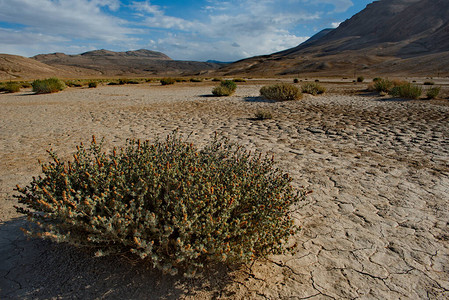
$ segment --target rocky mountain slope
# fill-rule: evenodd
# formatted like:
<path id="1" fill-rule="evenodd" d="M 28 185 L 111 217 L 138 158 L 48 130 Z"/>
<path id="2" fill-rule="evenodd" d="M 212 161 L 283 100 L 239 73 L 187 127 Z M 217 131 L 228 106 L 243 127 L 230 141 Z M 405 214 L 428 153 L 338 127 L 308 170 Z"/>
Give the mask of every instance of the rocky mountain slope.
<path id="1" fill-rule="evenodd" d="M 293 48 L 266 56 L 255 57 L 237 62 L 223 69 L 222 73 L 227 74 L 244 73 L 266 75 L 317 73 L 322 75 L 383 74 L 409 74 L 435 76 L 449 74 L 449 0 L 380 0 L 369 4 L 364 10 L 342 23 L 338 28 L 320 33 L 308 41 Z"/>

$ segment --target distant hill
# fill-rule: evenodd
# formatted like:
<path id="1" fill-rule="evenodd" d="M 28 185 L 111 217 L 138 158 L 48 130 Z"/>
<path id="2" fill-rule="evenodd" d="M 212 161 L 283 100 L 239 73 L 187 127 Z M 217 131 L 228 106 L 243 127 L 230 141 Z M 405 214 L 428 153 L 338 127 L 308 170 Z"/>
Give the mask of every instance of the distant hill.
<path id="1" fill-rule="evenodd" d="M 115 52 L 102 49 L 88 52 L 77 55 L 67 55 L 63 53 L 44 54 L 33 56 L 35 60 L 57 68 L 72 67 L 80 68 L 89 70 L 99 76 L 127 76 L 172 75 L 195 75 L 218 69 L 221 64 L 213 63 L 186 61 L 175 61 L 163 53 L 144 49 L 134 51 L 120 52 Z"/>
<path id="2" fill-rule="evenodd" d="M 333 30 L 325 30 L 296 47 L 270 55 L 255 57 L 239 61 L 223 68 L 220 72 L 224 74 L 257 74 L 261 75 L 304 74 L 336 75 L 369 74 L 384 74 L 449 75 L 449 0 L 380 0 L 369 4 L 365 9 L 344 22 L 337 28 Z"/>

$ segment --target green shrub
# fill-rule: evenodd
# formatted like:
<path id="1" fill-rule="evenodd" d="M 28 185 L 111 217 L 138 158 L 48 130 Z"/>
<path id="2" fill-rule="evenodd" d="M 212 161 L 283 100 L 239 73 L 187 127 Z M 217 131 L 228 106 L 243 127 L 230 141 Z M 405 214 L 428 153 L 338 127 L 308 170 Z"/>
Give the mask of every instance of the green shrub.
<path id="1" fill-rule="evenodd" d="M 246 82 L 246 80 L 242 78 L 234 78 L 233 80 L 234 82 L 238 82 L 243 83 L 241 82 Z"/>
<path id="2" fill-rule="evenodd" d="M 364 81 L 364 77 L 363 76 L 359 76 L 358 78 L 357 76 L 357 82 L 362 83 Z"/>
<path id="3" fill-rule="evenodd" d="M 429 89 L 428 89 L 426 93 L 427 98 L 430 99 L 434 99 L 438 97 L 441 90 L 441 87 L 433 87 Z"/>
<path id="4" fill-rule="evenodd" d="M 89 82 L 88 85 L 89 88 L 96 88 L 98 85 L 99 84 L 95 81 L 91 81 L 93 82 Z"/>
<path id="5" fill-rule="evenodd" d="M 49 151 L 53 162 L 41 165 L 43 176 L 34 177 L 31 183 L 24 188 L 17 186 L 18 195 L 14 196 L 26 207 L 16 207 L 17 211 L 24 214 L 37 225 L 26 232 L 31 235 L 79 246 L 87 246 L 97 250 L 96 255 L 100 256 L 115 253 L 133 253 L 150 262 L 157 268 L 171 274 L 186 270 L 185 275 L 192 275 L 207 262 L 245 263 L 266 255 L 283 253 L 287 250 L 284 242 L 298 230 L 289 216 L 290 207 L 299 200 L 304 200 L 305 194 L 302 190 L 297 191 L 292 188 L 289 176 L 275 167 L 272 160 L 262 156 L 253 156 L 241 148 L 222 139 L 216 138 L 201 150 L 175 135 L 163 141 L 157 141 L 153 144 L 132 140 L 124 147 L 107 154 L 94 139 L 90 147 L 78 146 L 72 162 L 62 162 L 56 153 Z"/>
<path id="6" fill-rule="evenodd" d="M 36 80 L 32 82 L 33 92 L 37 93 L 35 94 L 52 93 L 62 91 L 66 86 L 63 81 L 57 78 L 47 78 L 49 79 L 40 80 Z"/>
<path id="7" fill-rule="evenodd" d="M 171 85 L 175 83 L 176 81 L 175 79 L 171 78 L 162 78 L 160 81 L 162 85 Z"/>
<path id="8" fill-rule="evenodd" d="M 280 101 L 296 100 L 302 98 L 302 94 L 298 87 L 291 84 L 285 83 L 281 83 L 269 86 L 265 86 L 260 89 L 260 94 L 267 99 L 271 100 Z"/>
<path id="9" fill-rule="evenodd" d="M 316 83 L 306 83 L 301 86 L 302 93 L 311 94 L 316 96 L 316 95 L 325 93 L 326 89 L 318 83 L 314 82 Z"/>
<path id="10" fill-rule="evenodd" d="M 117 82 L 109 82 L 108 85 L 119 85 L 119 83 Z"/>
<path id="11" fill-rule="evenodd" d="M 8 82 L 0 86 L 0 92 L 11 93 L 21 92 L 20 91 L 21 86 L 19 83 L 13 82 Z"/>
<path id="12" fill-rule="evenodd" d="M 231 80 L 223 80 L 219 86 L 215 87 L 212 91 L 213 95 L 218 96 L 229 96 L 233 94 L 234 94 L 235 90 L 236 90 L 237 86 L 235 82 Z"/>
<path id="13" fill-rule="evenodd" d="M 393 82 L 387 79 L 383 79 L 381 78 L 378 80 L 374 81 L 374 88 L 377 92 L 381 93 L 381 92 L 385 93 L 389 93 L 391 88 L 393 87 Z"/>
<path id="14" fill-rule="evenodd" d="M 293 83 L 296 83 L 294 84 L 299 83 L 299 79 L 297 78 L 296 77 L 293 81 Z"/>
<path id="15" fill-rule="evenodd" d="M 271 112 L 266 110 L 258 110 L 255 114 L 255 118 L 258 120 L 262 120 L 271 119 L 273 118 Z"/>
<path id="16" fill-rule="evenodd" d="M 422 84 L 427 85 L 434 85 L 435 83 L 431 81 L 426 81 Z"/>
<path id="17" fill-rule="evenodd" d="M 398 85 L 393 87 L 389 93 L 394 97 L 404 98 L 409 99 L 419 99 L 422 93 L 422 87 L 408 83 L 403 83 L 405 84 Z"/>
<path id="18" fill-rule="evenodd" d="M 373 82 L 376 82 L 382 80 L 382 78 L 376 77 L 374 79 L 373 77 Z"/>

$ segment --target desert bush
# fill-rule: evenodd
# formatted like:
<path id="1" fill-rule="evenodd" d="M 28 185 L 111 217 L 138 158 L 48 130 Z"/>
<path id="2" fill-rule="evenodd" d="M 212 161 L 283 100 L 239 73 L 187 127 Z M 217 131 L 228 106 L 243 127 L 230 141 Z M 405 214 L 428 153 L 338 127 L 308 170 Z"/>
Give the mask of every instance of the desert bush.
<path id="1" fill-rule="evenodd" d="M 119 85 L 119 83 L 117 82 L 111 81 L 113 82 L 110 82 L 106 85 Z"/>
<path id="2" fill-rule="evenodd" d="M 293 81 L 293 83 L 296 83 L 294 84 L 299 83 L 299 79 L 297 78 L 296 77 Z"/>
<path id="3" fill-rule="evenodd" d="M 426 95 L 428 99 L 434 99 L 438 97 L 441 90 L 441 87 L 431 87 L 431 88 L 427 90 Z"/>
<path id="4" fill-rule="evenodd" d="M 374 79 L 373 77 L 373 82 L 376 82 L 381 80 L 383 79 L 379 77 L 375 77 Z"/>
<path id="5" fill-rule="evenodd" d="M 15 196 L 24 207 L 16 207 L 17 211 L 24 214 L 37 225 L 25 230 L 30 235 L 78 246 L 92 247 L 98 256 L 116 253 L 133 253 L 150 262 L 157 268 L 171 274 L 183 270 L 185 275 L 192 275 L 207 262 L 245 263 L 270 254 L 279 254 L 287 251 L 285 243 L 298 229 L 289 216 L 290 207 L 299 200 L 304 200 L 305 192 L 293 189 L 290 177 L 274 166 L 273 160 L 260 155 L 255 156 L 224 139 L 216 138 L 200 150 L 191 143 L 186 142 L 175 133 L 164 140 L 153 143 L 132 140 L 124 147 L 107 153 L 102 150 L 102 145 L 93 139 L 90 147 L 78 146 L 73 160 L 68 162 L 61 161 L 55 152 L 49 151 L 52 163 L 42 164 L 42 175 L 34 178 L 30 184 L 24 188 L 17 186 L 18 195 Z"/>
<path id="6" fill-rule="evenodd" d="M 257 120 L 261 120 L 272 119 L 273 117 L 270 111 L 266 110 L 259 110 L 255 112 L 255 117 Z"/>
<path id="7" fill-rule="evenodd" d="M 9 82 L 2 84 L 0 87 L 0 92 L 11 93 L 21 92 L 20 91 L 21 86 L 19 83 L 13 82 Z"/>
<path id="8" fill-rule="evenodd" d="M 233 94 L 234 94 L 235 90 L 236 90 L 237 86 L 235 82 L 231 80 L 223 80 L 220 85 L 216 87 L 212 90 L 212 94 L 216 96 L 229 96 Z"/>
<path id="9" fill-rule="evenodd" d="M 212 81 L 215 82 L 219 82 L 223 80 L 219 78 L 218 78 L 213 78 Z"/>
<path id="10" fill-rule="evenodd" d="M 405 84 L 398 85 L 393 87 L 389 93 L 391 95 L 394 97 L 404 98 L 409 99 L 419 99 L 422 93 L 422 87 L 408 83 L 403 83 Z"/>
<path id="11" fill-rule="evenodd" d="M 204 81 L 200 78 L 190 78 L 190 82 L 195 82 L 195 83 Z"/>
<path id="12" fill-rule="evenodd" d="M 121 80 L 120 78 L 118 83 L 119 85 L 132 84 L 139 84 L 139 81 L 125 78 L 122 78 Z"/>
<path id="13" fill-rule="evenodd" d="M 317 82 L 317 83 L 321 81 L 318 79 L 316 79 L 315 82 Z"/>
<path id="14" fill-rule="evenodd" d="M 393 82 L 387 79 L 383 79 L 381 78 L 378 80 L 374 81 L 374 88 L 377 92 L 381 93 L 381 92 L 385 93 L 389 93 L 390 90 L 393 86 Z"/>
<path id="15" fill-rule="evenodd" d="M 246 80 L 242 78 L 234 78 L 233 81 L 236 82 L 240 82 L 241 83 L 246 82 Z"/>
<path id="16" fill-rule="evenodd" d="M 176 81 L 175 79 L 171 78 L 162 78 L 160 81 L 162 85 L 171 85 L 175 83 Z"/>
<path id="17" fill-rule="evenodd" d="M 32 86 L 30 82 L 28 82 L 24 81 L 26 82 L 21 82 L 20 86 L 23 88 L 31 88 Z"/>
<path id="18" fill-rule="evenodd" d="M 358 78 L 357 76 L 357 82 L 362 83 L 364 81 L 364 77 L 363 76 L 359 76 Z"/>
<path id="19" fill-rule="evenodd" d="M 427 85 L 434 85 L 435 83 L 431 81 L 426 81 L 422 84 Z"/>
<path id="20" fill-rule="evenodd" d="M 63 81 L 57 78 L 53 77 L 54 78 L 50 78 L 42 80 L 36 80 L 32 82 L 33 92 L 37 93 L 35 94 L 52 93 L 62 91 L 66 86 Z"/>
<path id="21" fill-rule="evenodd" d="M 306 83 L 301 86 L 302 93 L 304 93 L 311 94 L 316 96 L 316 95 L 325 93 L 326 89 L 318 83 L 314 82 L 316 83 Z"/>
<path id="22" fill-rule="evenodd" d="M 89 82 L 88 85 L 89 88 L 96 88 L 98 85 L 99 84 L 95 81 L 91 81 L 93 82 Z"/>
<path id="23" fill-rule="evenodd" d="M 280 101 L 296 100 L 302 98 L 302 94 L 298 87 L 291 84 L 285 83 L 281 83 L 269 86 L 265 86 L 260 89 L 260 94 L 267 99 L 271 100 Z"/>

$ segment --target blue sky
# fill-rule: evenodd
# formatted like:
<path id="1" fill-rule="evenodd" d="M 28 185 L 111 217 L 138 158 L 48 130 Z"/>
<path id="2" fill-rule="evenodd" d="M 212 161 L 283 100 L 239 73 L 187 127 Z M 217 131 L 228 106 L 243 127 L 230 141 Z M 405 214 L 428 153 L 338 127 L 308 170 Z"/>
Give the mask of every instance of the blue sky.
<path id="1" fill-rule="evenodd" d="M 114 0 L 0 0 L 0 53 L 4 53 L 28 56 L 44 53 L 63 52 L 67 54 L 76 54 L 97 49 L 104 49 L 118 51 L 145 49 L 160 51 L 177 60 L 212 60 L 232 61 L 257 55 L 269 54 L 296 46 L 322 29 L 333 27 L 366 7 L 372 0 L 227 0 L 223 1 L 211 0 L 177 0 L 173 1 L 151 0 L 147 1 L 137 0 L 126 1 Z"/>

